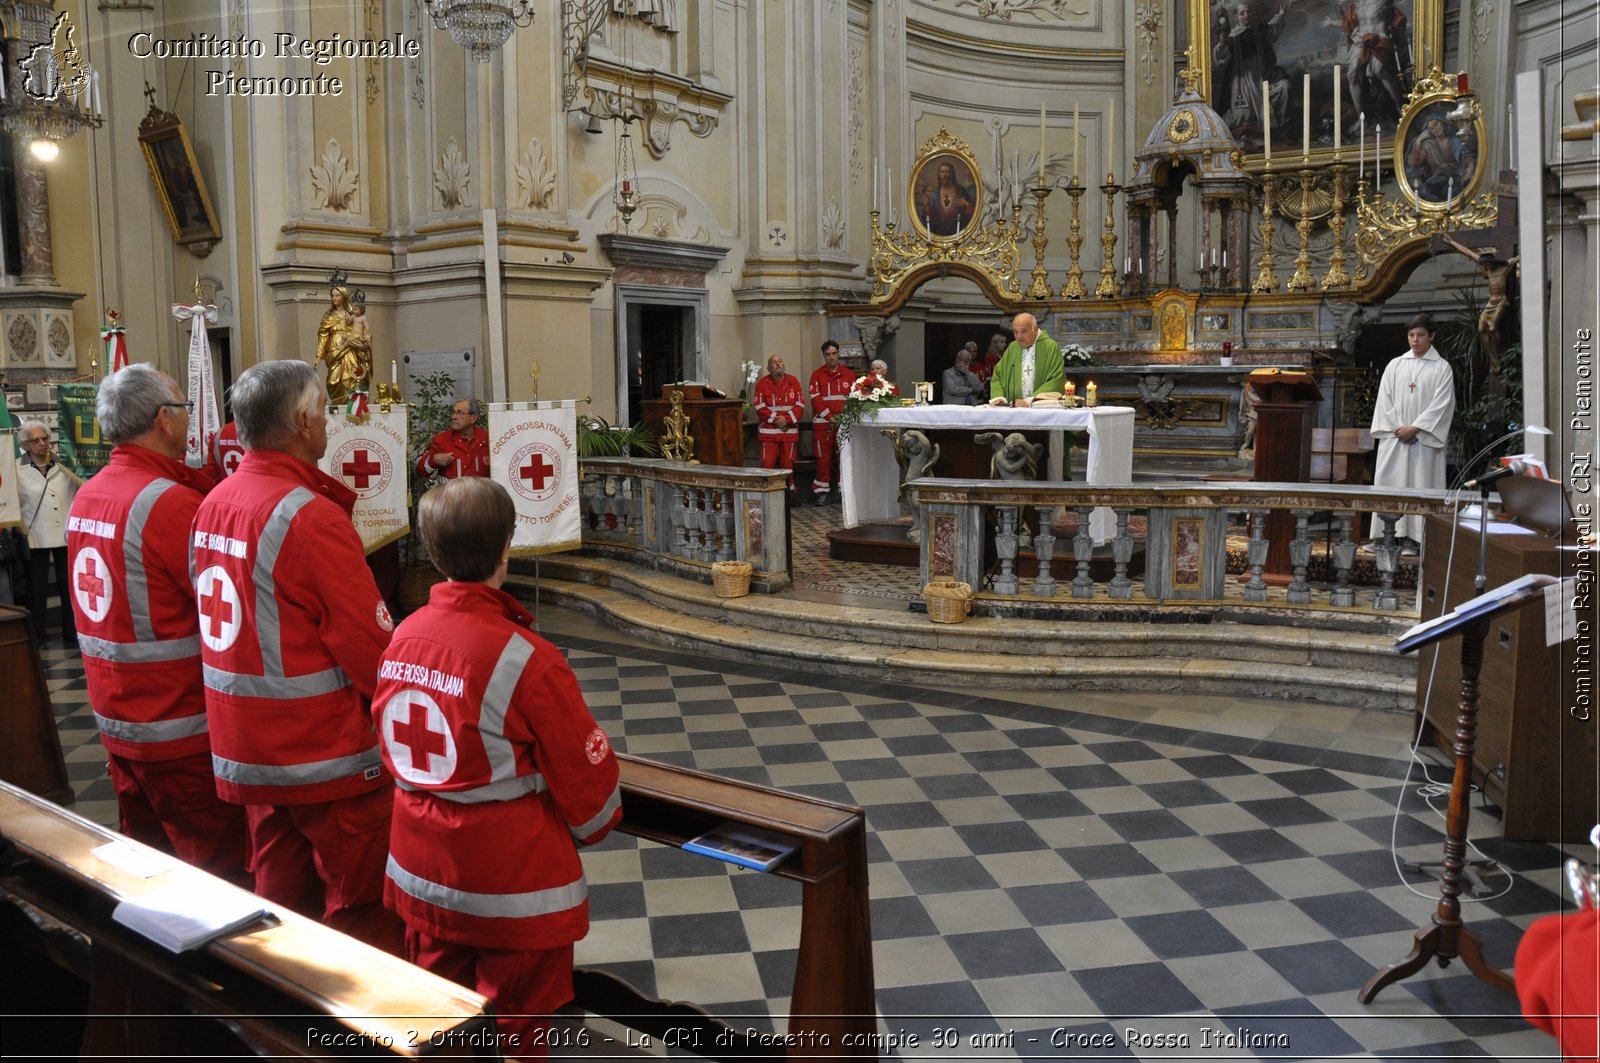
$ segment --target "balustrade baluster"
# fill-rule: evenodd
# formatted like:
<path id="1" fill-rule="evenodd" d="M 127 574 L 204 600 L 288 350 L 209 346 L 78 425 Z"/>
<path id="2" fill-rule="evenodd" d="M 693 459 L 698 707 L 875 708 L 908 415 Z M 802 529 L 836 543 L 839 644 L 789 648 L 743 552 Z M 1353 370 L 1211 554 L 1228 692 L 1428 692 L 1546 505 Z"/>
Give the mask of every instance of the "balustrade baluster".
<path id="1" fill-rule="evenodd" d="M 599 490 L 600 476 L 591 474 L 585 474 L 581 477 L 580 492 L 580 508 L 582 529 L 586 532 L 600 529 L 597 519 L 599 503 Z"/>
<path id="2" fill-rule="evenodd" d="M 699 538 L 696 554 L 698 560 L 708 562 L 714 560 L 715 552 L 715 545 L 712 539 L 714 528 L 714 519 L 711 507 L 711 489 L 701 488 L 696 491 L 698 515 L 697 519 Z"/>
<path id="3" fill-rule="evenodd" d="M 1075 598 L 1091 598 L 1094 594 L 1094 582 L 1090 572 L 1090 564 L 1093 552 L 1093 542 L 1089 529 L 1092 507 L 1073 507 L 1078 517 L 1078 530 L 1074 540 L 1074 554 L 1077 565 L 1077 571 L 1072 583 L 1071 595 Z"/>
<path id="4" fill-rule="evenodd" d="M 1053 534 L 1052 522 L 1057 511 L 1056 507 L 1038 507 L 1039 533 L 1033 538 L 1033 548 L 1038 567 L 1037 574 L 1033 584 L 1034 596 L 1045 597 L 1055 596 L 1056 582 L 1051 571 L 1051 565 L 1056 538 Z"/>
<path id="5" fill-rule="evenodd" d="M 1400 516 L 1396 514 L 1378 514 L 1384 528 L 1380 542 L 1375 545 L 1375 559 L 1380 578 L 1380 586 L 1374 597 L 1374 608 L 1382 610 L 1398 610 L 1398 597 L 1394 587 L 1394 579 L 1398 569 L 1400 546 L 1395 537 L 1395 529 Z"/>
<path id="6" fill-rule="evenodd" d="M 1310 510 L 1293 510 L 1296 528 L 1295 537 L 1290 544 L 1290 560 L 1293 567 L 1293 578 L 1287 589 L 1287 601 L 1292 604 L 1309 604 L 1311 600 L 1310 586 L 1307 580 L 1307 572 L 1311 553 L 1311 543 L 1308 532 Z"/>
<path id="7" fill-rule="evenodd" d="M 1113 559 L 1115 564 L 1114 573 L 1108 589 L 1109 596 L 1115 599 L 1132 599 L 1132 581 L 1128 574 L 1128 567 L 1133 553 L 1133 541 L 1128 532 L 1130 509 L 1118 507 L 1114 511 L 1117 521 L 1117 529 L 1112 542 Z"/>
<path id="8" fill-rule="evenodd" d="M 1333 546 L 1333 559 L 1336 575 L 1336 585 L 1330 594 L 1330 605 L 1347 607 L 1354 605 L 1354 590 L 1351 584 L 1351 573 L 1356 551 L 1356 545 L 1351 536 L 1355 513 L 1339 513 L 1337 517 L 1340 533 L 1339 542 Z"/>
<path id="9" fill-rule="evenodd" d="M 995 537 L 996 551 L 999 562 L 999 570 L 994 580 L 994 589 L 997 594 L 1016 595 L 1019 590 L 1015 559 L 1017 555 L 1018 545 L 1017 525 L 1018 521 L 1018 506 L 998 506 L 997 510 L 999 521 L 999 530 Z"/>
<path id="10" fill-rule="evenodd" d="M 1269 512 L 1263 509 L 1247 510 L 1250 529 L 1250 537 L 1247 548 L 1247 557 L 1250 567 L 1250 578 L 1245 586 L 1243 594 L 1246 601 L 1262 602 L 1268 600 L 1268 588 L 1262 576 L 1270 545 L 1264 537 L 1264 531 Z"/>
<path id="11" fill-rule="evenodd" d="M 731 489 L 722 491 L 720 497 L 721 506 L 718 515 L 718 528 L 721 539 L 721 547 L 717 560 L 734 560 L 737 552 L 737 539 L 734 528 L 735 493 Z"/>
<path id="12" fill-rule="evenodd" d="M 689 541 L 689 489 L 685 487 L 671 492 L 674 497 L 674 504 L 669 516 L 669 523 L 674 535 L 671 553 L 686 559 L 690 556 Z"/>

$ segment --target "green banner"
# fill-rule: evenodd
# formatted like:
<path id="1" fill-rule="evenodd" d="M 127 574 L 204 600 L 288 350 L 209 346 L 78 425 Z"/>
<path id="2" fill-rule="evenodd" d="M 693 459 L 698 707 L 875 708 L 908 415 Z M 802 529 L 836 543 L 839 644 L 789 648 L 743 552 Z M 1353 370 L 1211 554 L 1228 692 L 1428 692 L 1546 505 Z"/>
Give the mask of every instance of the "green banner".
<path id="1" fill-rule="evenodd" d="M 86 383 L 63 383 L 58 385 L 59 409 L 59 462 L 85 480 L 109 462 L 112 445 L 102 437 L 95 410 L 98 385 Z"/>

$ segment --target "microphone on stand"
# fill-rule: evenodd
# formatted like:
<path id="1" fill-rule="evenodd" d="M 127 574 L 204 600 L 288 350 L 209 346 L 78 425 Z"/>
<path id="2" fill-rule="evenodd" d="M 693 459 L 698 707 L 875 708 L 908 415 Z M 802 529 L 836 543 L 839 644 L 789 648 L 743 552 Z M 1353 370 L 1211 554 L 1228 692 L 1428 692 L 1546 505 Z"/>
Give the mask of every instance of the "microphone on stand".
<path id="1" fill-rule="evenodd" d="M 1512 460 L 1509 464 L 1496 468 L 1473 480 L 1468 481 L 1464 486 L 1466 490 L 1471 490 L 1486 486 L 1505 477 L 1515 475 L 1525 475 L 1528 470 L 1527 464 L 1520 460 Z"/>

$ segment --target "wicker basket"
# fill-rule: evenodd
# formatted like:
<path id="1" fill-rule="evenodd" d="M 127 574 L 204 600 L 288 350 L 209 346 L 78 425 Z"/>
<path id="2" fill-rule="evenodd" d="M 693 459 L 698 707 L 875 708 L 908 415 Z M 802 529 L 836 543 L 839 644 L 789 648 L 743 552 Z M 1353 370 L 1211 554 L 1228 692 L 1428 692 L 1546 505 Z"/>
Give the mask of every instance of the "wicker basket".
<path id="1" fill-rule="evenodd" d="M 428 604 L 432 587 L 444 579 L 434 566 L 426 562 L 408 564 L 401 567 L 399 583 L 396 595 L 396 602 L 402 610 L 408 613 Z"/>
<path id="2" fill-rule="evenodd" d="M 952 624 L 962 622 L 969 614 L 970 602 L 973 596 L 970 586 L 964 582 L 952 580 L 937 580 L 929 583 L 924 589 L 924 597 L 929 618 L 935 623 Z"/>
<path id="3" fill-rule="evenodd" d="M 753 570 L 751 563 L 740 561 L 715 562 L 712 566 L 714 592 L 719 598 L 737 598 L 748 594 Z"/>

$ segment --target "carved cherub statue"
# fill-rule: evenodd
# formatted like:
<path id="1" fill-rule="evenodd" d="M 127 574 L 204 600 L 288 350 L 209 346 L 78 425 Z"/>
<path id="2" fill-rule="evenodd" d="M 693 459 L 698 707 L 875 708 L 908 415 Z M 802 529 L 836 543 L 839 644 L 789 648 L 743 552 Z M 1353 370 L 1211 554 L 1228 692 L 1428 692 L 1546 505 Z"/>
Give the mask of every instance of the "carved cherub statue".
<path id="1" fill-rule="evenodd" d="M 900 444 L 905 466 L 904 483 L 930 475 L 932 468 L 940 457 L 940 445 L 932 443 L 925 434 L 912 428 L 902 433 Z"/>
<path id="2" fill-rule="evenodd" d="M 991 476 L 996 479 L 1008 481 L 1030 481 L 1036 478 L 1038 460 L 1044 449 L 1042 445 L 1030 443 L 1022 433 L 1016 432 L 1003 435 L 998 432 L 986 432 L 974 436 L 975 443 L 991 445 L 994 451 L 991 461 Z"/>

